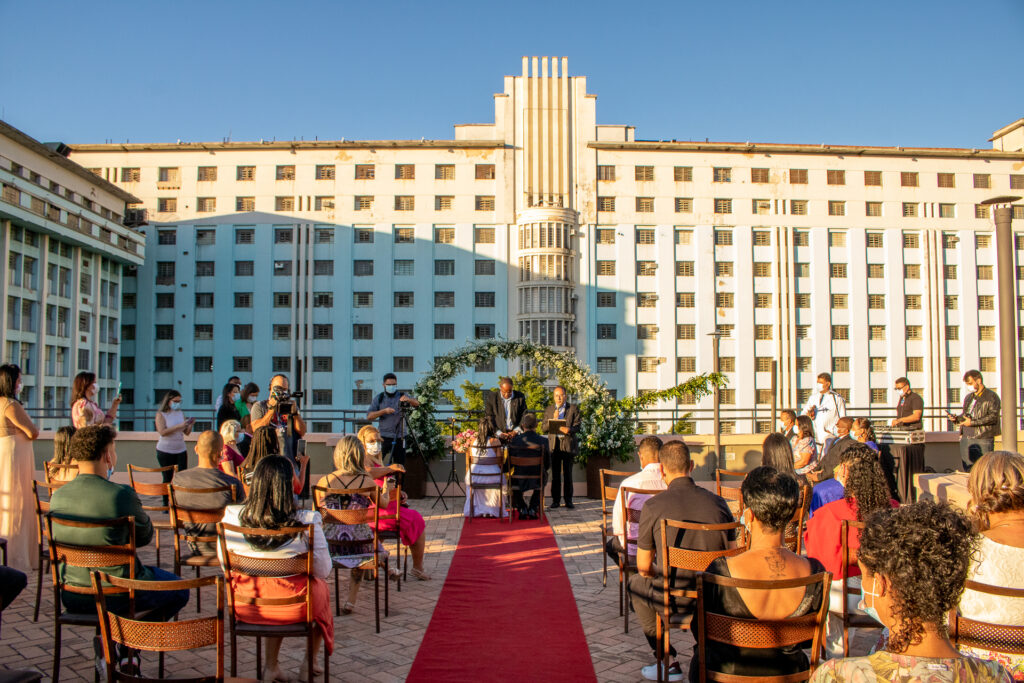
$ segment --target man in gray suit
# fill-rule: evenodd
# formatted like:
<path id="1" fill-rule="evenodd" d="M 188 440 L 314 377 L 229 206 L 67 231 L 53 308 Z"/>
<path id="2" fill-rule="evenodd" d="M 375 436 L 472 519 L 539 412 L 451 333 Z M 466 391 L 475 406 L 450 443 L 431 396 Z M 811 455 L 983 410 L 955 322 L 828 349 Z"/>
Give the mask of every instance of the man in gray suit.
<path id="1" fill-rule="evenodd" d="M 564 387 L 558 385 L 553 392 L 554 403 L 545 409 L 542 432 L 548 434 L 551 420 L 560 420 L 566 423 L 557 430 L 558 434 L 549 434 L 548 438 L 551 455 L 552 473 L 551 485 L 552 501 L 551 509 L 560 507 L 560 498 L 564 497 L 566 508 L 575 508 L 572 501 L 573 485 L 572 474 L 575 457 L 578 452 L 577 434 L 579 430 L 581 421 L 578 405 L 568 403 Z"/>

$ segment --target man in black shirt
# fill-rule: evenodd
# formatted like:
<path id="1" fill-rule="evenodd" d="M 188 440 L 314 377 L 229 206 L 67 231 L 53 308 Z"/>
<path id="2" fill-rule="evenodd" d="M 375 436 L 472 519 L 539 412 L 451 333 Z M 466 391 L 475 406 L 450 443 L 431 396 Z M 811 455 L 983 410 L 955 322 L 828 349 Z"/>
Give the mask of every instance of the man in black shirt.
<path id="1" fill-rule="evenodd" d="M 984 386 L 982 375 L 978 370 L 970 370 L 962 377 L 970 392 L 964 400 L 962 412 L 958 417 L 948 413 L 949 419 L 959 426 L 961 432 L 960 451 L 964 469 L 969 472 L 974 463 L 983 455 L 994 450 L 994 437 L 1000 434 L 1000 415 L 1001 403 L 997 394 Z"/>
<path id="2" fill-rule="evenodd" d="M 662 519 L 708 524 L 728 523 L 735 521 L 724 499 L 695 484 L 691 475 L 694 466 L 687 445 L 681 441 L 671 441 L 662 447 L 659 457 L 667 489 L 649 499 L 642 508 L 639 526 L 637 558 L 638 573 L 630 577 L 629 589 L 633 606 L 652 651 L 657 654 L 656 615 L 663 605 L 661 566 L 665 551 L 661 544 L 660 527 Z M 675 538 L 670 532 L 669 541 L 673 547 L 704 551 L 725 550 L 735 542 L 735 532 L 684 531 L 674 530 Z M 695 587 L 694 573 L 686 570 L 673 570 L 672 583 L 674 588 L 691 589 Z M 667 681 L 683 680 L 678 662 L 674 661 L 675 649 L 670 647 Z M 678 613 L 693 613 L 694 600 L 684 599 L 673 602 L 674 611 Z M 642 675 L 649 680 L 657 680 L 657 664 L 642 668 Z"/>
<path id="3" fill-rule="evenodd" d="M 911 389 L 909 381 L 906 377 L 900 377 L 895 382 L 895 388 L 899 395 L 899 399 L 896 410 L 898 416 L 892 421 L 891 426 L 903 430 L 912 431 L 922 429 L 922 420 L 924 405 L 922 397 Z"/>

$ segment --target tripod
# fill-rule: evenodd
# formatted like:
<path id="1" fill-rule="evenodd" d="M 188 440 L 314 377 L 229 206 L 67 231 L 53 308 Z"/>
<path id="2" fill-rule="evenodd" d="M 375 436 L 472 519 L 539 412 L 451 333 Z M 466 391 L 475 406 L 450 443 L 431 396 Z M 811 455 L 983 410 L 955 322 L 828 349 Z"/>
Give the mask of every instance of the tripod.
<path id="1" fill-rule="evenodd" d="M 465 495 L 465 491 L 462 486 L 459 480 L 456 468 L 456 457 L 453 449 L 451 459 L 451 466 L 444 489 L 441 492 L 438 497 L 439 501 L 447 491 L 449 486 L 453 484 Z M 455 419 L 451 417 L 450 424 L 454 439 L 456 427 Z M 437 502 L 436 500 L 432 508 L 436 506 Z"/>
<path id="2" fill-rule="evenodd" d="M 443 493 L 439 490 L 439 486 L 434 478 L 421 447 L 417 436 L 409 421 L 408 412 L 403 403 L 401 412 L 402 416 L 402 424 L 404 433 L 408 434 L 412 438 L 413 452 L 421 460 L 430 482 L 435 486 L 435 491 L 439 491 L 434 506 L 440 501 L 446 511 L 447 507 L 442 497 Z"/>

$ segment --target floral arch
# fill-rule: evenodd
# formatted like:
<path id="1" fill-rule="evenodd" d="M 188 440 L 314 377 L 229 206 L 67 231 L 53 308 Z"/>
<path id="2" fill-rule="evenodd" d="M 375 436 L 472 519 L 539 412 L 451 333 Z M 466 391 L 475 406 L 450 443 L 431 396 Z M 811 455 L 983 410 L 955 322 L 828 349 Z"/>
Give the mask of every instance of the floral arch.
<path id="1" fill-rule="evenodd" d="M 446 383 L 461 374 L 469 367 L 493 358 L 528 360 L 535 365 L 554 370 L 556 379 L 579 404 L 582 422 L 579 434 L 579 462 L 584 463 L 592 456 L 604 455 L 624 461 L 633 457 L 638 411 L 665 399 L 680 397 L 687 394 L 700 398 L 710 394 L 716 385 L 725 385 L 721 374 L 698 375 L 684 383 L 662 391 L 647 392 L 639 396 L 614 399 L 599 375 L 595 374 L 570 351 L 559 352 L 552 348 L 526 340 L 497 339 L 468 344 L 436 359 L 430 372 L 417 383 L 412 391 L 421 405 L 410 413 L 410 422 L 428 457 L 440 455 L 445 447 L 440 424 L 434 418 L 435 406 Z"/>

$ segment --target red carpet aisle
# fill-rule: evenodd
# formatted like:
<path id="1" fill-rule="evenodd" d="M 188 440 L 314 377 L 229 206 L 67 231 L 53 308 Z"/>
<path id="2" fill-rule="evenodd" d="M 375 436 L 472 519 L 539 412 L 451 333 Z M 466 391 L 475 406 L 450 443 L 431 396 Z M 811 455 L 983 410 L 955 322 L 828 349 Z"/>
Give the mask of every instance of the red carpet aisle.
<path id="1" fill-rule="evenodd" d="M 407 681 L 517 681 L 597 681 L 569 581 L 550 525 L 539 521 L 508 522 L 488 519 L 476 519 L 465 524 L 436 608 L 408 676 Z"/>

